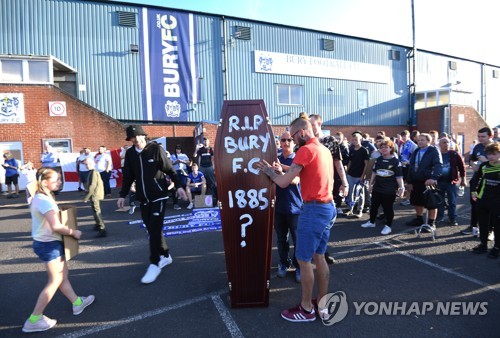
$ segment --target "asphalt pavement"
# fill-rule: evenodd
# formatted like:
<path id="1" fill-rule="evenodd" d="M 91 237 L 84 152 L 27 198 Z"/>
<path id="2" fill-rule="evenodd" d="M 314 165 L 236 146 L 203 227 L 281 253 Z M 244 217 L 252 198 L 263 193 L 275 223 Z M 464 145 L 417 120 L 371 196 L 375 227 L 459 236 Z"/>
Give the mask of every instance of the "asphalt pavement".
<path id="1" fill-rule="evenodd" d="M 348 337 L 499 337 L 500 326 L 500 260 L 469 252 L 478 242 L 477 238 L 459 234 L 469 222 L 470 208 L 467 195 L 458 198 L 459 227 L 439 224 L 435 241 L 427 233 L 418 238 L 405 223 L 414 217 L 413 208 L 395 204 L 396 214 L 392 235 L 379 235 L 384 221 L 378 221 L 376 228 L 364 229 L 359 226 L 369 218 L 365 213 L 362 219 L 339 217 L 332 230 L 329 247 L 337 262 L 331 268 L 329 292 L 344 292 L 349 311 L 343 320 L 327 327 L 320 319 L 310 323 L 290 323 L 280 318 L 280 311 L 300 303 L 300 284 L 296 284 L 292 270 L 285 279 L 276 277 L 278 258 L 275 243 L 273 247 L 269 308 L 230 308 L 222 235 L 221 231 L 193 233 L 167 238 L 173 260 L 152 285 L 141 285 L 140 280 L 148 265 L 148 242 L 145 230 L 127 222 L 141 218 L 138 210 L 134 215 L 116 208 L 117 191 L 102 203 L 103 215 L 108 231 L 108 238 L 96 238 L 89 204 L 82 203 L 82 194 L 78 192 L 60 193 L 56 198 L 61 205 L 77 205 L 79 226 L 83 232 L 79 255 L 69 262 L 70 279 L 78 295 L 94 294 L 97 300 L 79 316 L 73 316 L 69 303 L 59 291 L 44 312 L 59 322 L 53 329 L 35 335 L 40 337 L 273 337 L 335 336 Z M 46 281 L 45 267 L 31 249 L 31 228 L 29 210 L 23 198 L 10 199 L 0 195 L 0 337 L 26 336 L 21 329 Z M 169 200 L 167 216 L 187 214 L 189 210 L 174 211 Z"/>

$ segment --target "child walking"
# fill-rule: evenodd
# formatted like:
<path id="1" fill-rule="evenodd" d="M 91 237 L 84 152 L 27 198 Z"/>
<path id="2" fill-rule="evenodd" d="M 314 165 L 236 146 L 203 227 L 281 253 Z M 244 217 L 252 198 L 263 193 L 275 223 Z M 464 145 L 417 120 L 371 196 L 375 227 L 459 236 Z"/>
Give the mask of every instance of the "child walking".
<path id="1" fill-rule="evenodd" d="M 58 289 L 65 295 L 72 304 L 73 315 L 79 315 L 88 306 L 93 303 L 95 298 L 92 294 L 85 298 L 77 296 L 68 278 L 68 267 L 65 259 L 62 235 L 72 236 L 76 239 L 80 239 L 81 231 L 71 229 L 61 224 L 59 217 L 59 209 L 55 201 L 53 192 L 58 190 L 61 184 L 60 176 L 54 169 L 46 168 L 41 168 L 37 173 L 38 188 L 31 204 L 33 250 L 45 264 L 49 277 L 46 285 L 40 294 L 31 315 L 26 321 L 22 329 L 23 332 L 36 332 L 48 330 L 58 322 L 43 315 L 45 309 Z"/>

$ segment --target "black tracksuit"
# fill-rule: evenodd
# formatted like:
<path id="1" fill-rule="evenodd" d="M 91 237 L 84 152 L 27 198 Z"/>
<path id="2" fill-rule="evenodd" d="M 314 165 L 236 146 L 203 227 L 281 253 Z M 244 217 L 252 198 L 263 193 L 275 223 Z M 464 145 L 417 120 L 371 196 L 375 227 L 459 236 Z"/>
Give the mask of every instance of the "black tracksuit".
<path id="1" fill-rule="evenodd" d="M 159 145 L 155 143 L 148 143 L 140 153 L 133 146 L 126 151 L 124 165 L 122 169 L 123 177 L 122 188 L 120 192 L 120 197 L 125 198 L 127 195 L 133 182 L 136 181 L 136 200 L 141 201 L 141 216 L 149 234 L 150 248 L 150 262 L 157 265 L 160 259 L 160 255 L 169 256 L 169 250 L 162 232 L 166 201 L 168 197 L 168 183 L 166 175 L 168 175 L 177 188 L 181 187 L 175 170 L 164 149 Z"/>

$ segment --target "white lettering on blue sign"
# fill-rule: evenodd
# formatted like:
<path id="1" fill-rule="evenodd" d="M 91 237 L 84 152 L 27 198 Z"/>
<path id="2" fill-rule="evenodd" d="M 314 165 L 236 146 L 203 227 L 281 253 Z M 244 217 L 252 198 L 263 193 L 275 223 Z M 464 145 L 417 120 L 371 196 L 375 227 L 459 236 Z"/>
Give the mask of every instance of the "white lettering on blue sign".
<path id="1" fill-rule="evenodd" d="M 163 79 L 164 85 L 164 95 L 166 98 L 175 97 L 180 97 L 179 77 L 178 66 L 178 47 L 169 42 L 177 41 L 177 37 L 173 35 L 172 30 L 177 27 L 177 21 L 175 17 L 171 15 L 163 15 L 160 19 L 161 26 L 162 50 Z"/>

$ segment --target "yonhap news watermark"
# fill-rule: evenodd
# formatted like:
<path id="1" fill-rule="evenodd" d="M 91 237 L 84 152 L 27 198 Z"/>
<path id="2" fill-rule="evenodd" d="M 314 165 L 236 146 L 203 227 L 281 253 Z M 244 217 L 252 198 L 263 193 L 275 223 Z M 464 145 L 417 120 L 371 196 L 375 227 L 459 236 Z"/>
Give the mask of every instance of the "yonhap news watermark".
<path id="1" fill-rule="evenodd" d="M 424 316 L 428 315 L 445 316 L 485 316 L 488 312 L 488 302 L 460 301 L 424 301 L 420 302 L 400 301 L 371 301 L 355 302 L 349 303 L 346 294 L 340 290 L 336 292 L 327 294 L 319 300 L 318 307 L 319 315 L 322 320 L 324 325 L 330 326 L 343 320 L 349 314 L 357 316 Z"/>

